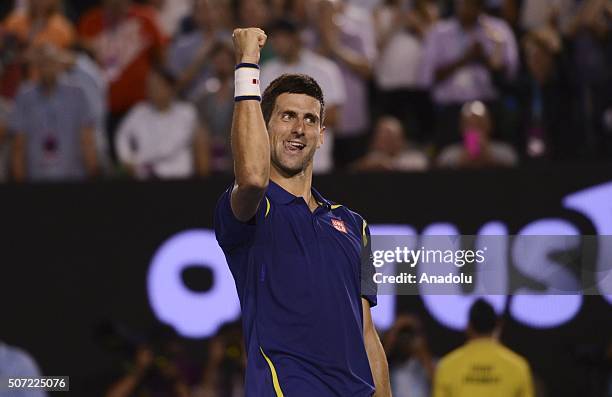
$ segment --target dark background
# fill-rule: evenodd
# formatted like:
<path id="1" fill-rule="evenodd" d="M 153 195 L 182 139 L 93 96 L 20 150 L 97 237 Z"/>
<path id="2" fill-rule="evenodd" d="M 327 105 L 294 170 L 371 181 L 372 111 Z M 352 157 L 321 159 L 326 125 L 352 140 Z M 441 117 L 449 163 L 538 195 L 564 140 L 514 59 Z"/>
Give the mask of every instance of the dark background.
<path id="1" fill-rule="evenodd" d="M 4 207 L 2 219 L 0 293 L 1 302 L 0 339 L 28 350 L 38 361 L 45 375 L 71 375 L 72 389 L 77 395 L 99 395 L 117 373 L 116 357 L 96 343 L 93 330 L 104 318 L 120 322 L 135 330 L 144 330 L 156 323 L 146 295 L 146 274 L 153 253 L 170 236 L 187 229 L 212 227 L 212 212 L 218 196 L 232 181 L 227 178 L 212 178 L 207 180 L 180 182 L 106 182 L 83 184 L 0 186 L 0 201 Z M 370 224 L 410 224 L 420 230 L 434 222 L 451 222 L 457 224 L 462 234 L 474 234 L 485 222 L 497 220 L 507 223 L 511 235 L 532 221 L 547 217 L 563 218 L 576 225 L 583 234 L 595 234 L 594 226 L 582 215 L 562 208 L 561 199 L 568 194 L 612 180 L 612 166 L 570 166 L 524 170 L 390 175 L 337 175 L 315 178 L 315 185 L 322 194 L 363 214 Z M 612 306 L 599 296 L 587 296 L 577 317 L 561 327 L 548 330 L 531 329 L 505 316 L 504 342 L 529 360 L 537 377 L 543 381 L 550 396 L 594 396 L 594 390 L 602 379 L 597 354 L 612 337 Z M 424 318 L 431 348 L 437 356 L 443 355 L 465 341 L 462 333 L 447 329 L 430 317 L 419 298 L 402 296 L 398 301 L 398 311 L 416 312 Z M 204 340 L 187 341 L 196 356 L 204 354 Z"/>

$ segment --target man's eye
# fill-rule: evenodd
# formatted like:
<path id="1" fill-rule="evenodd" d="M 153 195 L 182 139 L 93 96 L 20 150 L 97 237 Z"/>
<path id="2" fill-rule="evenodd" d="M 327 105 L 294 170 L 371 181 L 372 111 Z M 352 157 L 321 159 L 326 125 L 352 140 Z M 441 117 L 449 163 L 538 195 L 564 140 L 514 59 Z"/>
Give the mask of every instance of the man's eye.
<path id="1" fill-rule="evenodd" d="M 283 114 L 282 116 L 282 120 L 285 121 L 289 121 L 291 118 L 292 117 L 288 114 Z"/>
<path id="2" fill-rule="evenodd" d="M 314 118 L 312 117 L 306 117 L 305 119 L 307 123 L 312 124 L 316 123 L 315 122 Z"/>

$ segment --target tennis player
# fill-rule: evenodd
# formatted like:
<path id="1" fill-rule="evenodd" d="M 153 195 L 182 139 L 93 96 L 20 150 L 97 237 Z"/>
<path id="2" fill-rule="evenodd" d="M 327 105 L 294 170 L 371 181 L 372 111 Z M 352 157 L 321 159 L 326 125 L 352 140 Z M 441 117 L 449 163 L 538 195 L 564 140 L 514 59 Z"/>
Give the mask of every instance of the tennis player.
<path id="1" fill-rule="evenodd" d="M 372 321 L 370 308 L 376 304 L 376 289 L 361 272 L 370 273 L 369 229 L 360 215 L 323 197 L 312 186 L 313 156 L 324 140 L 324 101 L 321 89 L 315 80 L 305 75 L 283 75 L 272 82 L 260 98 L 258 61 L 260 50 L 266 42 L 266 34 L 258 28 L 235 29 L 233 37 L 237 59 L 234 115 L 231 134 L 235 182 L 220 198 L 215 213 L 215 231 L 234 278 L 241 303 L 247 360 L 245 387 L 247 397 L 329 397 L 333 396 L 352 397 L 390 396 L 388 369 L 385 355 Z"/>

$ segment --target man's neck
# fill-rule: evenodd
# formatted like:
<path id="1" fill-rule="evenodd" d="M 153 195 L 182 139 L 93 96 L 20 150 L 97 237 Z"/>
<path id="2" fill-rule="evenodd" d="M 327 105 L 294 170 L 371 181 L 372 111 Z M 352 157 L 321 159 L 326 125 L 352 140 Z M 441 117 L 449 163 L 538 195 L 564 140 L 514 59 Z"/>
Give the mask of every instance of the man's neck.
<path id="1" fill-rule="evenodd" d="M 312 166 L 307 167 L 303 172 L 290 177 L 284 175 L 272 165 L 270 171 L 270 179 L 287 191 L 295 196 L 303 198 L 310 207 L 316 207 L 316 201 L 312 195 Z"/>

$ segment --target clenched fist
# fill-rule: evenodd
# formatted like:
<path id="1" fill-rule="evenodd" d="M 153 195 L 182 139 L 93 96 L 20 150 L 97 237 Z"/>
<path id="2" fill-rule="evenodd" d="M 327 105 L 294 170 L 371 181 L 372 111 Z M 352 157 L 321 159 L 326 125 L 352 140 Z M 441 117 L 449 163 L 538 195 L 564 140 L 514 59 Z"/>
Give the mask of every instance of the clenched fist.
<path id="1" fill-rule="evenodd" d="M 264 31 L 258 28 L 238 28 L 233 31 L 233 39 L 237 63 L 258 63 L 260 58 L 260 51 L 265 44 L 267 37 Z"/>

